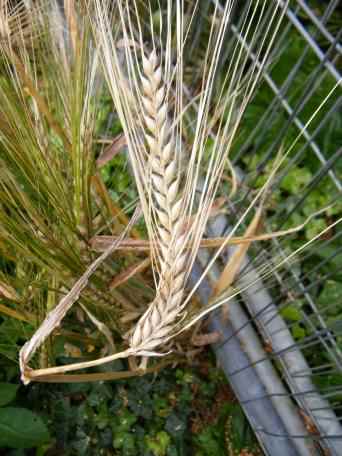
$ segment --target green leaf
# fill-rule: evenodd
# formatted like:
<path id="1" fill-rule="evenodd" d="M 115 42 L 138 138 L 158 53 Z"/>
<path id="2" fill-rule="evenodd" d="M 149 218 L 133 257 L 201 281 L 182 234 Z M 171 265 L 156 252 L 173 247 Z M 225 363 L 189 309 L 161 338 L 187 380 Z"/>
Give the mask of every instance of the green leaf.
<path id="1" fill-rule="evenodd" d="M 12 384 L 10 383 L 0 382 L 0 406 L 2 406 L 6 405 L 15 399 L 17 390 L 19 386 L 19 385 Z"/>
<path id="2" fill-rule="evenodd" d="M 293 337 L 297 340 L 301 340 L 301 339 L 305 338 L 306 334 L 306 333 L 305 329 L 301 327 L 298 323 L 297 323 L 293 325 L 292 330 Z"/>
<path id="3" fill-rule="evenodd" d="M 327 308 L 325 312 L 329 315 L 338 315 L 341 311 L 341 306 L 340 301 L 342 294 L 342 283 L 335 281 L 331 280 L 327 280 L 318 300 L 319 305 L 323 308 Z"/>
<path id="4" fill-rule="evenodd" d="M 170 444 L 171 440 L 170 436 L 164 431 L 159 431 L 161 432 L 158 432 L 155 438 L 150 437 L 146 437 L 146 440 L 147 446 L 152 452 L 155 456 L 164 456 Z"/>
<path id="5" fill-rule="evenodd" d="M 334 255 L 335 252 L 338 247 L 338 245 L 324 245 L 326 246 L 322 246 L 318 249 L 313 247 L 311 250 L 314 254 L 329 261 L 328 265 L 333 265 L 333 267 L 337 269 L 336 273 L 337 272 L 342 270 L 342 255 Z"/>
<path id="6" fill-rule="evenodd" d="M 133 434 L 128 432 L 123 432 L 114 437 L 113 442 L 113 447 L 116 449 L 120 449 L 121 451 L 119 454 L 130 456 L 134 456 L 136 454 L 135 447 L 135 438 Z"/>
<path id="7" fill-rule="evenodd" d="M 318 219 L 311 220 L 310 222 L 305 229 L 305 235 L 307 240 L 310 240 L 321 233 L 327 226 L 326 222 L 325 220 L 321 218 L 316 218 Z"/>
<path id="8" fill-rule="evenodd" d="M 21 448 L 29 448 L 37 446 L 48 441 L 50 437 L 48 429 L 40 417 L 29 410 L 23 408 L 9 407 L 0 408 L 0 447 Z"/>
<path id="9" fill-rule="evenodd" d="M 302 317 L 300 312 L 297 308 L 292 305 L 290 305 L 285 308 L 281 310 L 281 314 L 283 317 L 284 318 L 291 321 L 300 321 Z"/>
<path id="10" fill-rule="evenodd" d="M 287 191 L 291 194 L 297 195 L 310 181 L 312 176 L 310 171 L 306 168 L 293 167 L 287 174 L 283 179 L 281 184 L 281 188 Z"/>
<path id="11" fill-rule="evenodd" d="M 220 442 L 220 434 L 218 429 L 214 426 L 207 426 L 204 430 L 195 437 L 195 441 L 200 450 L 201 450 L 205 456 L 220 456 L 224 454 L 221 447 Z"/>
<path id="12" fill-rule="evenodd" d="M 173 437 L 177 439 L 181 438 L 184 434 L 186 430 L 186 423 L 175 413 L 173 413 L 167 418 L 165 428 Z"/>

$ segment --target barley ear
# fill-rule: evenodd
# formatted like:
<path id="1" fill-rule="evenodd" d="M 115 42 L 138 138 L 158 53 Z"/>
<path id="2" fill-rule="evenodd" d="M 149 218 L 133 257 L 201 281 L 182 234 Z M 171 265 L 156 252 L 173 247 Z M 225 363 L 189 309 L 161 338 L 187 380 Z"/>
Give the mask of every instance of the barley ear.
<path id="1" fill-rule="evenodd" d="M 180 307 L 184 291 L 187 254 L 185 248 L 186 236 L 183 232 L 184 220 L 182 214 L 182 193 L 180 189 L 179 168 L 179 159 L 168 123 L 168 109 L 166 91 L 162 78 L 162 70 L 154 50 L 146 59 L 145 55 L 142 60 L 143 66 L 142 87 L 143 93 L 142 100 L 144 111 L 143 115 L 147 132 L 145 136 L 150 156 L 152 203 L 156 213 L 159 248 L 160 277 L 156 297 L 138 323 L 131 338 L 131 348 L 138 350 L 151 350 L 157 347 L 169 334 L 172 329 L 172 324 L 180 312 Z"/>

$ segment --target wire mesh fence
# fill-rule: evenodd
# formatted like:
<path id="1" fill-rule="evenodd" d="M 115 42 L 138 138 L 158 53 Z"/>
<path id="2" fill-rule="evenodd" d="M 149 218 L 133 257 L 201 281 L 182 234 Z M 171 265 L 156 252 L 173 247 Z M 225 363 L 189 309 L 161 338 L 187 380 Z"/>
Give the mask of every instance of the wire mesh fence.
<path id="1" fill-rule="evenodd" d="M 342 395 L 341 314 L 336 277 L 341 278 L 339 267 L 342 259 L 341 232 L 338 226 L 324 231 L 338 216 L 339 207 L 335 204 L 334 209 L 321 215 L 308 225 L 300 240 L 297 236 L 273 239 L 271 248 L 265 249 L 262 243 L 252 247 L 244 262 L 236 287 L 242 290 L 238 298 L 230 302 L 227 320 L 218 312 L 211 319 L 211 326 L 224 334 L 224 340 L 215 346 L 217 356 L 266 453 L 287 455 L 342 454 Z M 232 162 L 238 177 L 238 197 L 231 202 L 227 217 L 219 216 L 208 228 L 208 237 L 225 236 L 238 220 L 265 179 L 280 150 L 295 145 L 284 166 L 274 180 L 264 228 L 270 232 L 298 225 L 319 208 L 337 202 L 341 196 L 342 148 L 338 146 L 342 96 L 329 96 L 341 79 L 339 64 L 341 53 L 338 1 L 318 2 L 271 0 L 285 17 L 265 68 L 261 53 L 255 52 L 255 44 L 267 27 L 273 13 L 270 7 L 258 23 L 260 32 L 250 36 L 243 26 L 252 2 L 235 2 L 221 61 L 223 67 L 237 42 L 254 68 L 263 69 L 263 77 L 252 103 L 246 111 L 241 133 L 233 149 Z M 201 13 L 193 29 L 189 55 L 200 52 L 201 27 L 205 28 L 213 4 L 219 9 L 224 7 L 218 0 L 201 0 Z M 195 282 L 210 258 L 209 253 L 202 250 L 191 278 Z M 291 252 L 323 230 L 324 235 L 317 238 L 298 259 L 291 257 Z M 206 304 L 210 295 L 210 280 L 204 280 L 198 290 L 201 298 Z M 187 97 L 196 86 L 196 65 L 191 70 L 192 84 Z M 221 263 L 209 273 L 217 280 Z M 265 276 L 265 266 L 275 265 L 274 272 Z M 222 257 L 225 262 L 235 249 L 229 248 Z"/>
<path id="2" fill-rule="evenodd" d="M 222 325 L 222 318 L 216 315 L 211 324 L 216 329 L 218 324 L 225 335 L 225 341 L 216 347 L 217 354 L 265 451 L 269 454 L 342 454 L 342 429 L 340 422 L 342 415 L 341 291 L 338 286 L 342 256 L 341 229 L 337 226 L 315 240 L 297 262 L 289 260 L 284 263 L 285 267 L 262 280 L 262 265 L 280 262 L 300 243 L 299 239 L 278 238 L 272 240 L 272 248 L 254 247 L 243 265 L 237 285 L 242 290 L 239 300 L 229 306 L 229 319 Z M 270 231 L 280 230 L 314 210 L 317 199 L 328 204 L 341 200 L 342 149 L 339 140 L 341 97 L 340 86 L 336 96 L 327 98 L 330 90 L 340 84 L 341 36 L 339 1 L 316 2 L 274 0 L 274 4 L 284 9 L 284 21 L 269 64 L 265 69 L 262 83 L 245 117 L 247 126 L 242 139 L 235 149 L 234 164 L 240 179 L 238 201 L 231 205 L 228 217 L 217 220 L 211 228 L 215 236 L 227 234 L 251 200 L 255 188 L 280 148 L 292 143 L 300 132 L 302 137 L 297 142 L 283 170 L 272 185 L 272 202 L 265 228 Z M 229 34 L 241 43 L 251 62 L 260 64 L 246 36 L 241 31 L 241 22 L 245 16 L 243 2 L 235 11 Z M 311 237 L 315 237 L 315 230 L 337 217 L 341 208 L 337 208 L 335 212 L 321 217 L 309 228 Z M 205 302 L 208 284 L 203 284 L 200 292 Z M 208 258 L 202 253 L 201 262 L 206 265 Z M 247 283 L 255 284 L 243 292 Z"/>
<path id="3" fill-rule="evenodd" d="M 235 1 L 222 55 L 222 66 L 230 56 L 236 42 L 252 68 L 263 69 L 263 76 L 252 102 L 246 110 L 240 134 L 233 147 L 231 159 L 238 181 L 237 197 L 230 201 L 227 215 L 220 215 L 210 223 L 206 234 L 210 237 L 226 236 L 239 219 L 263 184 L 282 150 L 291 148 L 284 165 L 273 181 L 267 204 L 263 230 L 269 233 L 300 225 L 304 227 L 300 234 L 274 238 L 266 249 L 262 242 L 251 246 L 244 260 L 236 286 L 241 293 L 230 302 L 227 313 L 217 311 L 209 321 L 212 329 L 221 331 L 224 339 L 214 346 L 218 358 L 266 453 L 287 455 L 342 454 L 342 336 L 341 269 L 342 261 L 341 228 L 335 223 L 341 215 L 342 169 L 342 150 L 339 134 L 342 122 L 339 116 L 342 98 L 336 87 L 340 84 L 341 35 L 339 2 L 306 2 L 302 0 Z M 263 61 L 262 46 L 256 46 L 273 15 L 273 8 L 266 8 L 257 25 L 253 39 L 243 26 L 251 4 L 260 4 L 272 4 L 281 10 L 284 17 L 267 64 Z M 201 15 L 195 25 L 188 54 L 200 50 L 201 23 L 207 22 L 211 13 L 210 4 L 222 9 L 218 0 L 200 0 Z M 199 296 L 206 304 L 211 294 L 210 276 L 216 282 L 223 265 L 234 251 L 230 246 L 199 287 Z M 210 252 L 201 250 L 192 275 L 194 283 L 210 259 Z M 192 108 L 196 106 L 196 66 L 189 66 L 195 82 L 189 89 Z M 299 256 L 292 254 L 304 244 L 308 246 Z M 319 214 L 309 223 L 303 223 L 314 213 Z M 326 211 L 318 213 L 320 208 L 330 206 Z M 241 235 L 246 226 L 241 225 Z"/>

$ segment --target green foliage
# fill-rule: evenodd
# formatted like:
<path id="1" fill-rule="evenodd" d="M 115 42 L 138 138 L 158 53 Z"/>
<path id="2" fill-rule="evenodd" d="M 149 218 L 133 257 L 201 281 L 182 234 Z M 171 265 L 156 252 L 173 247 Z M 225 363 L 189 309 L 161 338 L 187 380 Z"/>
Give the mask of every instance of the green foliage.
<path id="1" fill-rule="evenodd" d="M 169 435 L 164 431 L 159 431 L 154 438 L 152 438 L 148 436 L 146 438 L 146 443 L 147 449 L 151 451 L 152 452 L 154 456 L 165 456 L 167 453 L 167 449 L 169 448 L 171 439 Z"/>
<path id="2" fill-rule="evenodd" d="M 302 191 L 305 187 L 310 181 L 312 177 L 312 174 L 309 169 L 305 168 L 300 168 L 297 166 L 293 166 L 282 180 L 281 184 L 281 188 L 289 193 L 294 195 L 298 194 L 298 192 Z"/>
<path id="3" fill-rule="evenodd" d="M 101 383 L 53 385 L 35 384 L 26 388 L 11 384 L 13 402 L 13 392 L 17 391 L 16 405 L 7 408 L 15 410 L 5 416 L 16 416 L 20 424 L 19 412 L 28 420 L 31 430 L 31 441 L 26 435 L 22 435 L 18 445 L 36 446 L 44 455 L 44 448 L 49 448 L 64 456 L 86 456 L 119 454 L 123 456 L 186 456 L 190 454 L 205 456 L 226 456 L 228 446 L 235 449 L 249 446 L 250 431 L 238 405 L 233 403 L 234 398 L 220 370 L 212 366 L 212 361 L 203 357 L 197 368 L 186 367 L 162 372 L 156 376 L 151 375 L 113 382 Z M 18 428 L 14 426 L 11 430 L 11 434 L 1 440 L 1 446 L 10 445 L 10 440 Z M 226 439 L 227 421 L 234 423 L 234 431 Z M 44 423 L 48 423 L 51 438 L 48 440 Z M 23 406 L 30 408 L 29 416 Z"/>
<path id="4" fill-rule="evenodd" d="M 39 447 L 50 440 L 50 435 L 47 427 L 43 419 L 37 414 L 25 408 L 13 406 L 7 406 L 16 400 L 16 396 L 20 385 L 6 382 L 0 382 L 0 448 L 8 447 L 9 448 L 24 448 Z"/>
<path id="5" fill-rule="evenodd" d="M 301 313 L 300 312 L 296 306 L 292 305 L 288 305 L 283 309 L 281 310 L 281 314 L 286 320 L 293 321 L 300 321 L 302 317 Z"/>
<path id="6" fill-rule="evenodd" d="M 239 455 L 244 452 L 249 452 L 255 456 L 263 454 L 255 439 L 253 432 L 246 419 L 240 407 L 235 405 L 229 407 L 230 409 L 230 413 L 225 423 L 226 447 L 229 450 L 228 455 Z"/>
<path id="7" fill-rule="evenodd" d="M 198 456 L 212 456 L 217 455 L 224 456 L 226 453 L 224 442 L 222 438 L 223 436 L 219 429 L 215 426 L 209 426 L 199 434 L 196 438 L 196 444 L 199 449 L 195 454 Z"/>
<path id="8" fill-rule="evenodd" d="M 10 407 L 0 408 L 0 447 L 23 448 L 29 448 L 37 446 L 48 441 L 50 437 L 47 427 L 39 416 L 24 408 Z"/>
<path id="9" fill-rule="evenodd" d="M 305 329 L 305 328 L 298 323 L 294 323 L 296 324 L 292 325 L 291 330 L 293 336 L 296 341 L 299 341 L 305 338 L 306 335 L 307 337 L 307 333 Z"/>
<path id="10" fill-rule="evenodd" d="M 0 407 L 6 405 L 14 400 L 16 396 L 17 390 L 19 386 L 14 384 L 4 382 L 0 382 Z"/>
<path id="11" fill-rule="evenodd" d="M 129 172 L 127 158 L 125 154 L 118 154 L 107 164 L 101 169 L 101 176 L 109 191 L 110 196 L 123 207 L 125 207 L 137 199 L 137 192 L 132 183 L 132 178 Z"/>
<path id="12" fill-rule="evenodd" d="M 318 303 L 319 307 L 324 313 L 327 324 L 336 331 L 336 339 L 339 347 L 342 348 L 342 338 L 340 329 L 341 323 L 342 301 L 341 302 L 342 292 L 342 281 L 327 280 L 320 294 L 319 293 Z"/>
<path id="13" fill-rule="evenodd" d="M 342 294 L 342 283 L 331 280 L 327 280 L 321 293 L 319 297 L 319 304 L 323 307 L 327 306 L 331 307 L 335 307 L 334 304 L 338 307 L 342 305 L 340 301 Z M 337 313 L 339 309 L 332 313 Z"/>
<path id="14" fill-rule="evenodd" d="M 283 107 L 276 114 L 272 116 L 257 129 L 256 127 L 275 96 L 268 83 L 264 81 L 258 89 L 252 102 L 248 107 L 244 116 L 235 150 L 239 151 L 250 134 L 254 134 L 254 139 L 251 145 L 254 154 L 249 153 L 247 159 L 255 161 L 254 152 L 263 156 L 273 144 L 274 140 L 279 137 L 285 148 L 291 145 L 298 135 L 299 131 L 293 122 L 288 123 L 288 115 Z M 285 76 L 290 74 L 293 69 L 293 63 L 301 60 L 305 46 L 305 39 L 299 34 L 294 31 L 289 34 L 291 45 L 284 47 L 282 52 L 271 67 L 269 71 L 272 78 L 280 88 L 284 82 Z M 301 99 L 308 80 L 319 64 L 319 60 L 312 50 L 308 50 L 298 72 L 286 89 L 285 97 L 293 109 Z M 315 138 L 327 158 L 335 153 L 341 138 L 341 119 L 337 111 L 330 119 L 327 126 Z M 327 73 L 315 91 L 315 96 L 311 96 L 306 102 L 299 116 L 304 125 L 309 119 L 334 86 L 335 82 L 333 77 Z M 312 171 L 317 170 L 321 165 L 314 154 L 305 154 L 305 165 Z M 333 96 L 322 112 L 317 115 L 309 127 L 312 131 L 320 122 L 324 114 L 334 102 Z M 292 156 L 296 154 L 305 143 L 303 137 L 297 144 L 293 151 Z"/>
<path id="15" fill-rule="evenodd" d="M 217 421 L 205 427 L 195 438 L 196 444 L 195 456 L 214 456 L 239 455 L 242 450 L 249 452 L 254 455 L 261 454 L 260 449 L 255 439 L 255 437 L 241 408 L 237 404 L 233 404 L 226 402 L 221 408 Z"/>

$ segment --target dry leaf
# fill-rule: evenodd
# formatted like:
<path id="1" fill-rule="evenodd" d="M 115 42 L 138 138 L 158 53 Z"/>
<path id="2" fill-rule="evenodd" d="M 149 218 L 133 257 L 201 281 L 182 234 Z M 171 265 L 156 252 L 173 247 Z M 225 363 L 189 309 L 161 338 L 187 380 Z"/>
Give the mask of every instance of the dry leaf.
<path id="1" fill-rule="evenodd" d="M 17 293 L 14 288 L 9 285 L 2 282 L 0 282 L 0 298 L 1 296 L 1 295 L 8 299 L 19 303 L 20 299 Z"/>
<path id="2" fill-rule="evenodd" d="M 82 308 L 92 322 L 103 335 L 104 335 L 108 342 L 112 352 L 115 351 L 115 346 L 111 331 L 110 330 L 104 323 L 100 321 L 82 304 L 80 304 Z"/>
<path id="3" fill-rule="evenodd" d="M 217 296 L 225 290 L 229 288 L 234 281 L 236 276 L 239 271 L 244 258 L 252 241 L 249 241 L 237 247 L 233 254 L 229 259 L 228 263 L 225 267 L 218 280 L 214 288 L 213 292 L 213 296 Z M 257 229 L 260 222 L 262 212 L 262 208 L 259 207 L 256 212 L 251 222 L 246 231 L 246 237 L 250 237 L 254 235 Z"/>
<path id="4" fill-rule="evenodd" d="M 0 304 L 0 313 L 1 313 L 10 317 L 21 321 L 30 322 L 32 323 L 35 320 L 33 316 L 30 316 L 4 305 L 5 304 Z"/>
<path id="5" fill-rule="evenodd" d="M 144 271 L 150 264 L 151 263 L 150 258 L 147 258 L 143 260 L 136 263 L 132 265 L 122 272 L 116 276 L 114 278 L 110 283 L 109 288 L 113 289 L 123 284 L 129 280 L 132 277 L 138 273 Z"/>
<path id="6" fill-rule="evenodd" d="M 77 51 L 78 37 L 77 18 L 75 8 L 74 0 L 64 0 L 64 10 L 70 35 L 73 52 L 76 53 Z"/>
<path id="7" fill-rule="evenodd" d="M 312 219 L 328 209 L 328 207 L 311 215 L 301 224 L 291 228 L 270 233 L 266 233 L 257 235 L 248 235 L 233 237 L 227 241 L 227 237 L 221 237 L 205 239 L 201 239 L 200 246 L 202 248 L 216 248 L 221 246 L 222 244 L 231 245 L 249 244 L 252 242 L 268 240 L 287 235 L 296 233 L 305 227 Z M 150 251 L 151 244 L 148 240 L 126 238 L 118 245 L 117 250 L 132 250 L 142 252 Z M 90 242 L 92 249 L 97 252 L 102 252 L 118 238 L 114 236 L 101 235 L 99 236 L 94 236 Z"/>
<path id="8" fill-rule="evenodd" d="M 128 217 L 125 214 L 122 209 L 116 206 L 109 193 L 105 185 L 99 175 L 100 174 L 95 174 L 92 178 L 92 182 L 98 194 L 108 209 L 109 213 L 113 216 L 114 220 L 117 220 L 124 226 L 128 225 L 129 221 Z M 131 234 L 133 238 L 139 238 L 140 236 L 137 230 L 133 229 L 131 230 Z"/>
<path id="9" fill-rule="evenodd" d="M 82 353 L 79 347 L 76 346 L 67 342 L 64 345 L 64 350 L 67 356 L 76 358 L 80 358 L 82 355 Z"/>
<path id="10" fill-rule="evenodd" d="M 121 152 L 124 147 L 125 147 L 127 143 L 124 134 L 120 134 L 114 138 L 109 146 L 104 149 L 104 150 L 99 156 L 96 161 L 97 168 L 101 168 L 102 167 L 107 163 L 116 155 Z"/>
<path id="11" fill-rule="evenodd" d="M 139 369 L 128 371 L 92 373 L 78 374 L 51 374 L 37 376 L 34 380 L 38 382 L 57 383 L 68 383 L 93 382 L 123 379 L 135 377 L 157 372 L 161 369 L 169 365 L 177 363 L 178 364 L 187 362 L 186 358 L 173 357 L 170 359 L 166 359 L 157 363 L 153 366 L 149 367 L 143 372 Z"/>
<path id="12" fill-rule="evenodd" d="M 196 346 L 203 346 L 213 344 L 222 341 L 223 335 L 222 337 L 222 333 L 218 331 L 214 331 L 206 334 L 203 334 L 193 335 L 191 339 L 192 343 Z"/>
<path id="13" fill-rule="evenodd" d="M 53 331 L 61 322 L 68 311 L 78 299 L 80 294 L 87 285 L 89 279 L 103 261 L 114 252 L 117 246 L 124 238 L 130 230 L 140 215 L 140 209 L 137 208 L 130 222 L 120 237 L 118 237 L 114 243 L 91 264 L 69 292 L 62 299 L 59 303 L 48 315 L 29 341 L 27 341 L 21 349 L 19 355 L 22 382 L 28 385 L 35 371 L 28 367 L 28 363 L 36 351 Z M 61 367 L 42 369 L 38 369 L 37 372 L 50 372 L 57 373 L 69 370 L 68 366 L 61 366 Z M 93 364 L 102 364 L 97 359 Z M 81 364 L 92 364 L 92 362 L 86 363 L 78 363 Z"/>

